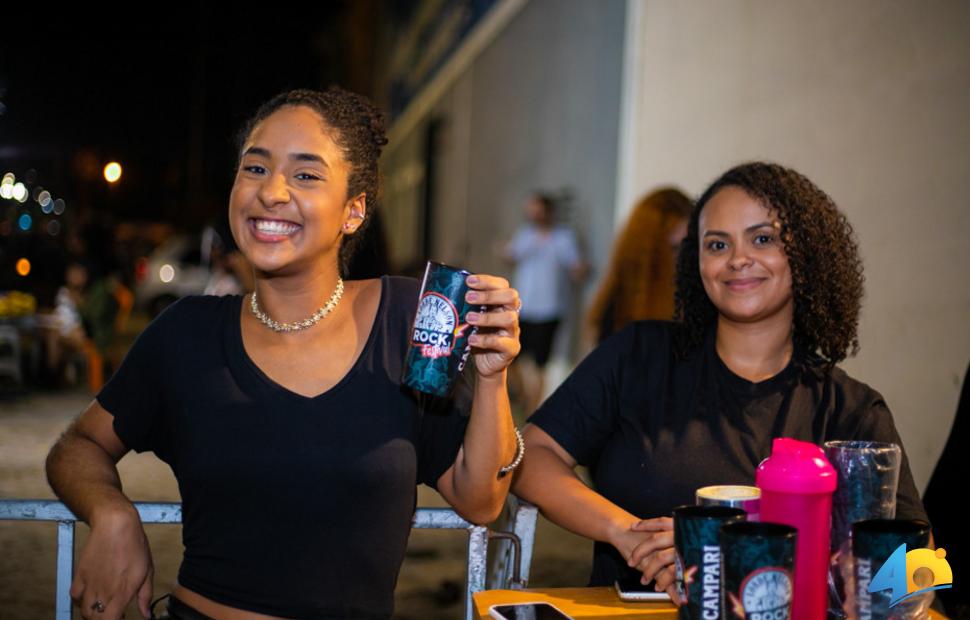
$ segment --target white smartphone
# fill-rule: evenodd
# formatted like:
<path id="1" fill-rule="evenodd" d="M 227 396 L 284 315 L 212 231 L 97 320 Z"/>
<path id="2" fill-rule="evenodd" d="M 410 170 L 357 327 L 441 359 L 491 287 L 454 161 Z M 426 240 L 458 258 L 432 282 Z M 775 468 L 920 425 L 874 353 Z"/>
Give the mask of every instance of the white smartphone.
<path id="1" fill-rule="evenodd" d="M 645 586 L 635 579 L 617 580 L 614 584 L 618 595 L 621 600 L 630 602 L 663 601 L 671 601 L 670 596 L 665 592 L 658 592 L 654 590 L 652 585 Z"/>
<path id="2" fill-rule="evenodd" d="M 522 603 L 502 605 L 495 605 L 489 608 L 489 616 L 495 620 L 573 620 L 573 619 L 549 603 L 539 602 L 534 603 Z"/>

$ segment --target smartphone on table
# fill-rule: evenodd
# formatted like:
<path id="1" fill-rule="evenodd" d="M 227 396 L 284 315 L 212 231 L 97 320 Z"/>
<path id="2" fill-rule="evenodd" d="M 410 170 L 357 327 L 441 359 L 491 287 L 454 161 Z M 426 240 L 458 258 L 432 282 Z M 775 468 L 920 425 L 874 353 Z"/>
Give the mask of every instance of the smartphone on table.
<path id="1" fill-rule="evenodd" d="M 499 605 L 495 605 L 489 608 L 489 614 L 492 619 L 497 620 L 571 620 L 573 619 L 549 603 L 538 603 L 522 603 Z"/>
<path id="2" fill-rule="evenodd" d="M 616 580 L 614 584 L 619 598 L 624 601 L 635 602 L 671 601 L 670 596 L 665 592 L 658 592 L 654 590 L 654 582 L 652 581 L 647 585 L 642 585 L 637 578 Z"/>

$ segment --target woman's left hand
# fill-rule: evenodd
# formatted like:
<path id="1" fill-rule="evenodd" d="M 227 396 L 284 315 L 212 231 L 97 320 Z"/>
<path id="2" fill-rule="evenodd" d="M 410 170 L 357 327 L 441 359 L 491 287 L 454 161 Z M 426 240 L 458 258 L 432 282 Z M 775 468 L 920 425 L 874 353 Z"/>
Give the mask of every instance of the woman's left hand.
<path id="1" fill-rule="evenodd" d="M 477 311 L 469 312 L 466 319 L 478 332 L 470 336 L 469 341 L 472 346 L 472 354 L 480 377 L 492 377 L 501 374 L 512 362 L 520 351 L 518 311 L 520 307 L 519 295 L 504 278 L 482 274 L 475 274 L 467 278 L 466 282 L 470 289 L 465 298 L 470 304 L 490 306 L 488 311 L 483 313 Z"/>
<path id="2" fill-rule="evenodd" d="M 645 585 L 654 579 L 657 591 L 666 591 L 676 605 L 680 605 L 686 602 L 679 599 L 676 582 L 675 565 L 676 553 L 674 543 L 673 521 L 669 516 L 641 521 L 632 525 L 630 530 L 636 532 L 648 532 L 647 538 L 632 551 L 627 559 L 628 565 L 642 573 L 641 583 Z"/>

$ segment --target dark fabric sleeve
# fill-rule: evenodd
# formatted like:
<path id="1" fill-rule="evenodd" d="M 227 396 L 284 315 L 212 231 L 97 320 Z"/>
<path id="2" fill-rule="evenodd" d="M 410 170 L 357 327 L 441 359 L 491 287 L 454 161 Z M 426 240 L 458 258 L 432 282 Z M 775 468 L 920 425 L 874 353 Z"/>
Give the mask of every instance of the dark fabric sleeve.
<path id="1" fill-rule="evenodd" d="M 447 398 L 440 398 L 418 393 L 419 404 L 421 408 L 421 424 L 419 432 L 418 473 L 417 481 L 436 489 L 438 480 L 453 464 L 462 445 L 470 414 L 473 397 L 473 387 L 470 376 L 474 368 L 468 368 L 460 374 L 451 396 Z"/>
<path id="2" fill-rule="evenodd" d="M 163 397 L 159 386 L 165 385 L 165 345 L 171 333 L 172 321 L 177 313 L 178 302 L 168 308 L 147 326 L 137 338 L 117 370 L 96 396 L 97 402 L 114 417 L 113 429 L 125 446 L 138 452 L 156 450 L 157 439 L 161 433 L 161 417 Z"/>
<path id="3" fill-rule="evenodd" d="M 891 412 L 881 395 L 870 388 L 868 398 L 865 399 L 869 404 L 852 424 L 855 428 L 846 429 L 846 439 L 886 442 L 898 444 L 902 451 L 902 458 L 897 496 L 896 519 L 918 519 L 929 521 L 913 478 L 905 448 L 895 426 Z"/>
<path id="4" fill-rule="evenodd" d="M 621 370 L 635 336 L 635 325 L 630 325 L 607 339 L 585 358 L 572 373 L 529 419 L 529 423 L 534 424 L 546 432 L 581 465 L 588 466 L 596 462 L 601 451 L 610 435 L 616 430 L 619 416 L 619 399 Z"/>

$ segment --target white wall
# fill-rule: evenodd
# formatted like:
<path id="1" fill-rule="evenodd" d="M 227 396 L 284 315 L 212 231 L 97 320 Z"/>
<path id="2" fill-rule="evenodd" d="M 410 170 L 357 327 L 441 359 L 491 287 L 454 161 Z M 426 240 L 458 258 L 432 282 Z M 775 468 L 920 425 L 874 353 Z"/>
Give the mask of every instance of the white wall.
<path id="1" fill-rule="evenodd" d="M 578 230 L 595 265 L 602 265 L 607 259 L 612 238 L 625 14 L 625 0 L 528 0 L 496 37 L 441 94 L 413 130 L 390 145 L 384 167 L 388 188 L 385 203 L 389 215 L 392 247 L 396 257 L 413 232 L 406 221 L 416 219 L 420 173 L 418 149 L 428 117 L 445 121 L 438 145 L 434 184 L 436 234 L 432 250 L 434 258 L 482 271 L 511 275 L 511 269 L 500 260 L 495 250 L 523 221 L 523 204 L 535 189 L 555 190 L 571 187 L 575 200 L 565 219 Z M 568 325 L 557 350 L 562 354 L 567 352 L 570 332 Z"/>
<path id="2" fill-rule="evenodd" d="M 676 183 L 696 194 L 731 165 L 754 158 L 772 160 L 802 171 L 835 199 L 857 230 L 865 263 L 867 288 L 861 331 L 862 352 L 844 365 L 848 372 L 885 395 L 912 461 L 913 473 L 921 489 L 929 479 L 954 416 L 960 383 L 970 357 L 970 264 L 963 250 L 970 227 L 970 3 L 958 1 L 906 2 L 829 0 L 775 3 L 764 0 L 726 0 L 702 3 L 631 0 L 628 13 L 638 20 L 627 43 L 638 70 L 636 87 L 626 95 L 634 111 L 621 130 L 633 145 L 629 176 L 621 175 L 619 205 L 630 205 L 630 198 L 661 184 Z M 618 207 L 617 221 L 626 214 Z"/>

